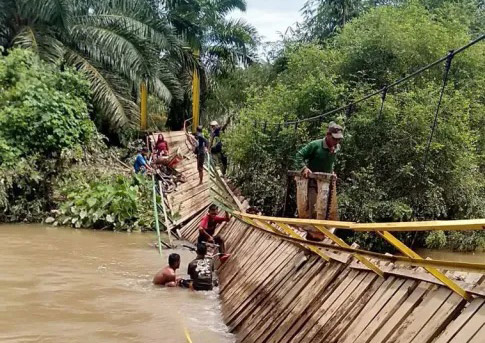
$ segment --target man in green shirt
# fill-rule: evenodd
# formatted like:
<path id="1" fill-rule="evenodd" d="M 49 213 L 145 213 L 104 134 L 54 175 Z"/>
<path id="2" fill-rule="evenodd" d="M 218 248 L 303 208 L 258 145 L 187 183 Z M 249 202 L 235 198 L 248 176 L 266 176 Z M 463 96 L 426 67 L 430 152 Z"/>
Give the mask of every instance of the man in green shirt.
<path id="1" fill-rule="evenodd" d="M 336 155 L 340 149 L 340 143 L 343 138 L 343 130 L 341 126 L 331 121 L 326 135 L 324 139 L 321 139 L 310 142 L 297 152 L 296 157 L 296 163 L 298 168 L 301 169 L 302 174 L 306 179 L 313 172 L 333 173 L 334 166 L 336 159 Z"/>
<path id="2" fill-rule="evenodd" d="M 332 174 L 333 173 L 336 156 L 340 149 L 340 143 L 343 138 L 343 131 L 342 127 L 333 122 L 330 122 L 326 136 L 322 139 L 316 140 L 309 143 L 299 150 L 296 155 L 296 160 L 297 168 L 301 173 L 304 178 L 309 178 L 312 173 L 316 172 Z M 326 219 L 329 194 L 323 195 L 318 202 L 318 190 L 317 181 L 312 177 L 308 182 L 304 184 L 307 189 L 302 192 L 305 196 L 300 197 L 297 190 L 297 196 L 298 214 L 300 218 Z M 318 231 L 315 231 L 309 228 L 307 231 L 307 239 L 311 240 L 320 241 L 326 237 Z M 302 188 L 303 185 L 297 186 Z"/>

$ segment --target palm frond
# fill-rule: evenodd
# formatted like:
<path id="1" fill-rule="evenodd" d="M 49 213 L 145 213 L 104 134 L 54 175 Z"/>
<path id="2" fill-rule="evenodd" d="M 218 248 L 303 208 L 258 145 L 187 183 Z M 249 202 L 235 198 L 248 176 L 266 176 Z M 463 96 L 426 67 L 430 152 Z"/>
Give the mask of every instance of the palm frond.
<path id="1" fill-rule="evenodd" d="M 50 25 L 54 25 L 60 28 L 66 28 L 68 22 L 73 8 L 72 4 L 72 0 L 16 0 L 19 11 L 23 17 L 28 18 L 32 21 L 44 23 L 49 23 Z"/>
<path id="2" fill-rule="evenodd" d="M 126 81 L 113 74 L 107 72 L 84 56 L 70 49 L 66 53 L 66 62 L 73 66 L 78 70 L 83 73 L 90 82 L 92 91 L 93 101 L 98 113 L 103 116 L 103 120 L 108 121 L 112 129 L 118 129 L 134 123 L 139 111 L 137 105 L 129 99 L 130 90 Z"/>
<path id="3" fill-rule="evenodd" d="M 49 28 L 40 26 L 27 25 L 22 27 L 18 33 L 12 40 L 13 45 L 21 48 L 30 49 L 36 52 L 40 58 L 50 63 L 59 63 L 64 53 L 64 45 L 52 35 Z"/>

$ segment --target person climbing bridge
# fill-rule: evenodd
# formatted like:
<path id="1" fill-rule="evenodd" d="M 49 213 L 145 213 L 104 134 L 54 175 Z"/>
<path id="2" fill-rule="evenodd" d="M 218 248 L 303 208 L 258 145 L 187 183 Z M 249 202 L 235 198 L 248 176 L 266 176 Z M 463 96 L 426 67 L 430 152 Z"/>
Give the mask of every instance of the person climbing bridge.
<path id="1" fill-rule="evenodd" d="M 295 160 L 298 168 L 300 169 L 303 176 L 307 179 L 313 172 L 334 173 L 334 165 L 336 161 L 336 156 L 340 149 L 340 144 L 343 138 L 343 128 L 332 121 L 329 125 L 326 136 L 322 139 L 312 141 L 306 145 L 297 152 Z"/>
<path id="2" fill-rule="evenodd" d="M 137 155 L 133 166 L 134 168 L 135 173 L 140 173 L 140 171 L 143 175 L 146 171 L 151 171 L 152 169 L 149 165 L 146 159 L 147 155 L 148 156 L 149 149 L 145 147 L 141 149 L 140 148 Z"/>
<path id="3" fill-rule="evenodd" d="M 180 266 L 180 254 L 173 253 L 169 255 L 168 261 L 168 265 L 162 269 L 154 276 L 153 280 L 153 284 L 158 285 L 162 285 L 168 287 L 176 287 L 181 279 L 176 276 L 176 271 Z"/>
<path id="4" fill-rule="evenodd" d="M 203 130 L 202 126 L 198 126 L 196 130 L 197 131 L 195 136 L 196 140 L 196 144 L 197 144 L 194 151 L 197 157 L 197 167 L 199 175 L 199 185 L 202 184 L 203 180 L 203 174 L 205 159 L 205 154 L 207 151 L 209 144 L 207 140 L 204 136 L 202 130 L 203 132 Z"/>
<path id="5" fill-rule="evenodd" d="M 225 175 L 227 168 L 227 158 L 223 151 L 223 147 L 221 139 L 221 132 L 224 132 L 229 122 L 228 120 L 224 126 L 220 127 L 217 121 L 212 121 L 210 124 L 211 131 L 210 148 L 211 155 L 214 159 L 220 166 L 222 174 Z"/>
<path id="6" fill-rule="evenodd" d="M 216 204 L 211 204 L 208 212 L 201 220 L 199 228 L 199 232 L 198 243 L 212 243 L 218 245 L 219 254 L 222 254 L 219 258 L 222 264 L 226 261 L 229 256 L 225 251 L 224 240 L 218 235 L 214 236 L 218 224 L 229 221 L 230 217 L 228 213 L 224 216 L 218 216 L 218 208 Z"/>
<path id="7" fill-rule="evenodd" d="M 196 249 L 197 256 L 194 260 L 189 263 L 187 272 L 191 279 L 191 286 L 193 290 L 200 291 L 209 291 L 213 289 L 213 278 L 214 264 L 211 258 L 206 257 L 207 251 L 207 246 L 203 243 L 198 243 Z"/>

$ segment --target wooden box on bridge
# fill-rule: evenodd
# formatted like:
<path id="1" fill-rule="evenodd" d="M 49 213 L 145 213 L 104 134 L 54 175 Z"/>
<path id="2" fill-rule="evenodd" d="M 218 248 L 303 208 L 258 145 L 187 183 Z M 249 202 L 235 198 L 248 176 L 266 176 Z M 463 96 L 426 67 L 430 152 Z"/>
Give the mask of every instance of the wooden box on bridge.
<path id="1" fill-rule="evenodd" d="M 294 177 L 296 183 L 297 197 L 297 203 L 298 217 L 308 219 L 334 220 L 338 220 L 336 189 L 336 176 L 332 174 L 315 172 L 310 174 L 308 178 L 303 177 L 301 173 L 297 171 L 289 171 L 289 175 Z"/>

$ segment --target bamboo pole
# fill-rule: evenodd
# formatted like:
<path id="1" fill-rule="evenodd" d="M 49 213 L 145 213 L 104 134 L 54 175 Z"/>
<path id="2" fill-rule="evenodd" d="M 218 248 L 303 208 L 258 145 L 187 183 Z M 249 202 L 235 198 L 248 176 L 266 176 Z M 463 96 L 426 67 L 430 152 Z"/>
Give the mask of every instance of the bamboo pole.
<path id="1" fill-rule="evenodd" d="M 162 245 L 161 240 L 159 223 L 158 212 L 156 197 L 155 177 L 152 173 L 152 182 L 153 202 L 153 209 L 155 221 L 155 223 L 158 239 L 158 244 L 160 256 L 162 256 Z"/>
<path id="2" fill-rule="evenodd" d="M 164 217 L 164 220 L 165 226 L 167 230 L 169 241 L 170 246 L 173 246 L 171 231 L 169 227 L 168 219 L 167 215 L 166 210 L 164 199 L 163 188 L 162 183 L 163 182 L 159 181 L 159 191 L 161 199 L 162 208 Z"/>

